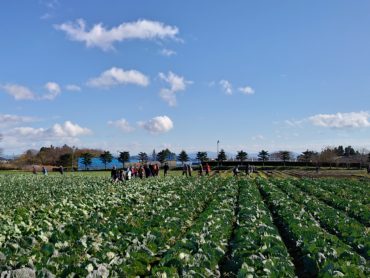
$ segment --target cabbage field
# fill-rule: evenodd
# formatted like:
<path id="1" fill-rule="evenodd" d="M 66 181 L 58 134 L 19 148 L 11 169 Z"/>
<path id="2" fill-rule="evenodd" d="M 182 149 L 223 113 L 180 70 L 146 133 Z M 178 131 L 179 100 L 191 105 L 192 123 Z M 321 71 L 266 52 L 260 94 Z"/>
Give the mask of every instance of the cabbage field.
<path id="1" fill-rule="evenodd" d="M 137 179 L 122 183 L 112 183 L 108 178 L 88 176 L 43 176 L 19 175 L 0 175 L 0 277 L 231 277 L 369 277 L 370 240 L 369 235 L 370 209 L 370 183 L 350 180 L 313 179 L 283 179 L 202 177 L 192 178 L 172 177 L 141 180 Z"/>

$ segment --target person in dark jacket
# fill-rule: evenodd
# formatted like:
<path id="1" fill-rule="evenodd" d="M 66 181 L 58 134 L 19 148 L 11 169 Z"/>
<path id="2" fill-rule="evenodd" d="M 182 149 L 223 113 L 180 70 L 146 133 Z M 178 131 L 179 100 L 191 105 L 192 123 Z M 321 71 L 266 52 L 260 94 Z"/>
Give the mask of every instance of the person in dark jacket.
<path id="1" fill-rule="evenodd" d="M 184 175 L 188 176 L 188 169 L 186 164 L 184 164 L 183 167 L 182 175 L 184 176 Z"/>
<path id="2" fill-rule="evenodd" d="M 111 177 L 112 181 L 115 181 L 113 182 L 117 181 L 118 177 L 118 175 L 117 171 L 116 166 L 113 166 L 112 170 L 111 171 Z"/>
<path id="3" fill-rule="evenodd" d="M 168 169 L 169 171 L 169 166 L 167 162 L 166 162 L 163 168 L 164 170 L 164 177 L 168 176 L 167 175 Z"/>

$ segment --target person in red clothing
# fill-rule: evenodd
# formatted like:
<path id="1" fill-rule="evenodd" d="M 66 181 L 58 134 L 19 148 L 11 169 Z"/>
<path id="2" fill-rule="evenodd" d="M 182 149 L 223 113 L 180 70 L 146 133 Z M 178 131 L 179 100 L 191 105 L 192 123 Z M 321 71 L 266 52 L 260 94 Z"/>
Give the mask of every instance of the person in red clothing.
<path id="1" fill-rule="evenodd" d="M 210 166 L 207 162 L 205 166 L 205 171 L 206 175 L 209 175 L 211 171 L 211 170 Z"/>

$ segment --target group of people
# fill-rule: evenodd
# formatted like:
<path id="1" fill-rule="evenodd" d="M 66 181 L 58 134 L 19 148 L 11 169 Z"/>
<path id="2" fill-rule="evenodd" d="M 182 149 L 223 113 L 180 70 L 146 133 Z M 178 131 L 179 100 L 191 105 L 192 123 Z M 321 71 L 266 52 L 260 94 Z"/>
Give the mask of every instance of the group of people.
<path id="1" fill-rule="evenodd" d="M 201 164 L 199 164 L 199 170 L 198 172 L 199 176 L 203 176 L 205 172 L 205 175 L 209 175 L 211 171 L 211 168 L 209 164 L 207 162 L 204 166 Z M 183 175 L 191 177 L 192 175 L 193 170 L 190 164 L 183 164 L 182 176 Z"/>
<path id="2" fill-rule="evenodd" d="M 248 176 L 252 173 L 256 172 L 256 167 L 253 165 L 247 164 L 245 168 L 245 174 Z M 237 164 L 233 169 L 233 174 L 234 176 L 238 176 L 239 172 L 240 174 L 239 167 Z"/>
<path id="3" fill-rule="evenodd" d="M 44 166 L 43 165 L 41 171 L 43 175 L 47 176 L 48 175 L 48 171 L 46 167 Z M 63 166 L 59 166 L 58 168 L 58 172 L 63 175 L 64 173 L 64 168 Z M 37 174 L 37 170 L 36 166 L 33 166 L 32 171 L 32 173 L 36 175 Z"/>
<path id="4" fill-rule="evenodd" d="M 202 176 L 203 176 L 203 174 L 204 172 L 207 177 L 210 174 L 211 170 L 211 168 L 209 164 L 207 163 L 203 166 L 201 163 L 199 166 L 199 175 Z"/>
<path id="5" fill-rule="evenodd" d="M 111 171 L 111 177 L 112 181 L 116 182 L 119 181 L 131 180 L 133 178 L 138 178 L 142 179 L 144 178 L 155 177 L 159 175 L 159 168 L 158 164 L 146 164 L 144 165 L 127 167 L 126 170 L 122 169 L 118 170 L 114 165 Z M 164 170 L 164 176 L 166 176 L 168 172 L 169 168 L 168 164 L 166 162 L 163 168 Z"/>

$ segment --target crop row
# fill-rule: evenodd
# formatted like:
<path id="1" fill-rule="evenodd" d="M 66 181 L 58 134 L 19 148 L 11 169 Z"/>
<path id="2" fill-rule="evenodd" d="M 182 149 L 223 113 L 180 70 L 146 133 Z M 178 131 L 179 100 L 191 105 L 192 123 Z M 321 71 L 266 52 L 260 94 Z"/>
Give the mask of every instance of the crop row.
<path id="1" fill-rule="evenodd" d="M 366 227 L 354 219 L 347 216 L 346 214 L 327 205 L 318 199 L 303 192 L 292 184 L 290 180 L 275 180 L 272 182 L 276 185 L 293 199 L 300 204 L 303 204 L 321 225 L 331 233 L 335 234 L 346 243 L 350 245 L 355 249 L 359 251 L 359 253 L 367 259 L 369 259 L 370 245 L 370 239 Z"/>
<path id="2" fill-rule="evenodd" d="M 44 269 L 55 274 L 64 276 L 73 273 L 86 275 L 103 267 L 108 271 L 120 273 L 126 271 L 120 266 L 127 265 L 123 258 L 127 256 L 127 250 L 130 245 L 141 245 L 146 238 L 152 239 L 158 235 L 162 236 L 161 224 L 173 227 L 187 227 L 182 221 L 188 221 L 187 225 L 191 225 L 191 221 L 217 188 L 217 182 L 213 183 L 200 180 L 196 182 L 183 179 L 172 179 L 167 182 L 153 179 L 150 183 L 134 182 L 124 186 L 116 184 L 112 184 L 105 180 L 99 179 L 95 181 L 74 180 L 74 184 L 69 187 L 68 183 L 60 184 L 59 179 L 51 178 L 38 190 L 52 192 L 44 202 L 35 201 L 35 196 L 32 203 L 28 205 L 28 210 L 19 211 L 12 217 L 7 218 L 4 213 L 2 222 L 6 224 L 1 230 L 0 237 L 2 263 L 0 270 L 9 270 L 27 266 L 40 271 Z M 24 186 L 22 190 L 18 190 L 20 194 L 33 196 L 33 192 Z M 59 190 L 57 186 L 61 186 L 64 190 Z"/>
<path id="3" fill-rule="evenodd" d="M 294 186 L 295 185 L 304 191 L 310 194 L 315 196 L 319 199 L 325 202 L 329 205 L 337 209 L 345 211 L 349 216 L 353 217 L 368 227 L 370 223 L 370 205 L 365 205 L 360 202 L 354 197 L 349 193 L 344 197 L 340 197 L 334 192 L 328 191 L 321 188 L 320 186 L 326 182 L 324 181 L 318 181 L 300 180 L 294 182 Z"/>
<path id="4" fill-rule="evenodd" d="M 366 260 L 353 251 L 350 247 L 342 242 L 335 236 L 330 234 L 321 228 L 319 224 L 304 208 L 304 206 L 298 204 L 270 182 L 265 180 L 259 180 L 258 182 L 262 192 L 279 219 L 286 228 L 286 230 L 292 240 L 294 240 L 300 251 L 302 263 L 304 267 L 305 275 L 312 277 L 313 276 L 325 277 L 332 276 L 337 276 L 366 277 L 370 274 L 366 266 Z"/>
<path id="5" fill-rule="evenodd" d="M 324 180 L 319 180 L 311 181 L 320 186 L 320 188 L 333 193 L 339 197 L 345 199 L 350 196 L 357 202 L 361 203 L 365 205 L 370 203 L 368 196 L 370 195 L 370 183 L 362 181 L 354 180 L 326 179 Z"/>
<path id="6" fill-rule="evenodd" d="M 219 264 L 227 250 L 228 244 L 228 240 L 231 235 L 237 196 L 237 185 L 231 180 L 222 181 L 222 186 L 213 200 L 202 214 L 200 214 L 196 222 L 181 240 L 178 241 L 172 248 L 168 250 L 163 258 L 158 265 L 153 268 L 152 274 L 160 277 L 216 277 L 220 275 Z"/>
<path id="7" fill-rule="evenodd" d="M 290 257 L 288 251 L 277 230 L 273 223 L 270 212 L 265 205 L 257 188 L 254 182 L 242 179 L 239 183 L 240 188 L 239 207 L 239 211 L 237 219 L 237 224 L 233 246 L 231 262 L 235 264 L 236 268 L 241 268 L 238 272 L 238 277 L 256 276 L 261 277 L 295 277 L 294 266 Z"/>

